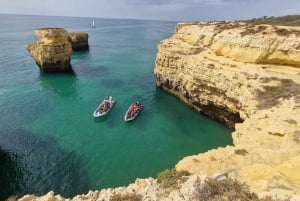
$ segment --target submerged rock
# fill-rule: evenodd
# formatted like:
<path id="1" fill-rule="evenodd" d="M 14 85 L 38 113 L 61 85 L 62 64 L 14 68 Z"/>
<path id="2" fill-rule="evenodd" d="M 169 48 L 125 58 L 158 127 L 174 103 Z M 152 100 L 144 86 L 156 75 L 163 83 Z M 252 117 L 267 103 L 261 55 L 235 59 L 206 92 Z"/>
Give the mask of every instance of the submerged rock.
<path id="1" fill-rule="evenodd" d="M 35 43 L 27 44 L 26 48 L 39 67 L 45 72 L 63 72 L 70 71 L 71 69 L 70 63 L 72 51 L 82 49 L 88 48 L 88 34 L 84 33 L 68 33 L 65 29 L 61 28 L 43 28 L 35 30 L 35 35 L 38 37 L 39 41 Z"/>

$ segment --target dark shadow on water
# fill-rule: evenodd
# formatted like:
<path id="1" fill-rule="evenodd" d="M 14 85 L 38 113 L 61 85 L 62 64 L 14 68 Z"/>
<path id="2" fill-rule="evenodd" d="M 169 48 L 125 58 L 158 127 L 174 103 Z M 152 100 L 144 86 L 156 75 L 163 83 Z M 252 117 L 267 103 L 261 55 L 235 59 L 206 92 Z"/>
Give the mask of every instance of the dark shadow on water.
<path id="1" fill-rule="evenodd" d="M 50 108 L 49 106 L 49 102 L 47 102 L 47 98 L 41 94 L 39 94 L 35 96 L 31 96 L 21 97 L 20 99 L 12 101 L 2 106 L 0 106 L 0 110 L 2 115 L 0 115 L 0 130 L 4 128 L 9 129 L 7 128 L 11 128 L 15 129 L 22 126 L 22 124 L 26 124 L 35 120 L 39 118 L 43 113 L 48 112 Z"/>
<path id="2" fill-rule="evenodd" d="M 47 90 L 55 93 L 62 97 L 68 97 L 72 96 L 77 93 L 77 78 L 75 74 L 76 73 L 68 74 L 52 74 L 54 73 L 48 74 L 41 72 L 40 77 L 39 76 L 40 80 L 41 86 Z"/>
<path id="3" fill-rule="evenodd" d="M 127 126 L 131 126 L 135 124 L 136 118 L 135 120 L 129 121 L 128 122 L 124 121 L 124 125 Z M 137 116 L 137 118 L 138 118 L 138 117 Z"/>
<path id="4" fill-rule="evenodd" d="M 78 52 L 79 53 L 89 52 L 90 47 L 89 46 L 89 45 L 85 46 L 75 47 L 71 48 L 73 49 L 73 54 Z"/>
<path id="5" fill-rule="evenodd" d="M 57 70 L 52 70 L 46 71 L 40 70 L 40 76 L 42 76 L 50 74 L 61 75 L 59 74 L 71 75 L 76 76 L 76 74 L 71 64 L 70 67 L 67 69 L 63 71 Z"/>
<path id="6" fill-rule="evenodd" d="M 94 78 L 99 78 L 104 77 L 110 74 L 111 72 L 111 68 L 105 65 L 103 65 L 103 60 L 98 61 L 99 58 L 97 54 L 89 49 L 90 50 L 85 50 L 77 51 L 73 53 L 71 59 L 72 67 L 77 74 L 81 76 L 89 77 Z"/>
<path id="7" fill-rule="evenodd" d="M 100 65 L 94 66 L 94 64 L 89 61 L 85 62 L 81 60 L 78 59 L 78 61 L 74 61 L 73 64 L 74 69 L 78 75 L 91 78 L 92 79 L 97 78 L 110 77 L 112 72 L 111 68 L 107 67 L 108 66 Z"/>
<path id="8" fill-rule="evenodd" d="M 0 200 L 5 200 L 10 196 L 15 194 L 15 192 L 20 191 L 23 181 L 23 173 L 22 175 L 23 170 L 22 166 L 19 165 L 19 160 L 17 155 L 6 150 L 3 150 L 0 146 L 0 187 L 1 185 L 0 192 Z M 10 168 L 12 167 L 17 167 L 15 168 Z"/>
<path id="9" fill-rule="evenodd" d="M 71 56 L 72 61 L 74 59 L 84 59 L 82 60 L 88 59 L 90 52 L 90 48 L 85 48 L 87 49 L 82 49 L 74 51 L 73 52 Z"/>
<path id="10" fill-rule="evenodd" d="M 54 69 L 53 70 L 51 69 L 43 70 L 39 71 L 43 74 L 65 74 L 76 75 L 74 70 L 73 69 L 71 64 L 70 67 L 64 70 L 58 69 Z"/>
<path id="11" fill-rule="evenodd" d="M 137 85 L 141 88 L 146 89 L 148 89 L 155 86 L 155 78 L 153 74 L 142 74 L 144 75 L 137 76 L 134 81 L 135 81 Z"/>
<path id="12" fill-rule="evenodd" d="M 16 195 L 20 197 L 27 194 L 43 195 L 52 190 L 57 194 L 60 194 L 65 197 L 72 197 L 75 195 L 83 193 L 87 193 L 90 188 L 87 172 L 81 158 L 76 155 L 73 151 L 66 150 L 60 147 L 54 138 L 47 136 L 43 136 L 18 129 L 20 130 L 0 130 L 0 185 L 0 199 L 3 200 L 12 195 Z"/>
<path id="13" fill-rule="evenodd" d="M 120 80 L 122 79 L 114 78 L 105 78 L 107 79 L 102 79 L 101 82 L 101 86 L 109 88 L 117 88 L 115 89 L 122 88 L 124 85 L 124 81 Z"/>

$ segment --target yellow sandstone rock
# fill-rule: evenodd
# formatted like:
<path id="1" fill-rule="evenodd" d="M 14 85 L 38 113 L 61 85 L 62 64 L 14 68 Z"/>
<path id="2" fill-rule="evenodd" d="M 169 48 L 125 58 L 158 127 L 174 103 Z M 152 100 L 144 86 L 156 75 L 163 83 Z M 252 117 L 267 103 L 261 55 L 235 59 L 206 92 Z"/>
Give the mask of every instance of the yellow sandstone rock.
<path id="1" fill-rule="evenodd" d="M 199 178 L 218 175 L 234 178 L 247 183 L 253 191 L 262 196 L 267 195 L 273 195 L 281 197 L 291 196 L 292 200 L 300 200 L 300 39 L 299 28 L 273 26 L 267 25 L 255 25 L 243 23 L 231 22 L 227 23 L 179 23 L 173 36 L 159 43 L 154 72 L 157 86 L 173 94 L 198 111 L 227 124 L 234 129 L 232 136 L 234 145 L 211 150 L 205 153 L 185 157 L 176 165 L 176 169 L 187 171 L 194 175 L 188 177 L 186 182 L 178 189 L 173 189 L 169 195 L 165 195 L 165 190 L 161 188 L 155 179 L 137 179 L 135 183 L 126 187 L 90 192 L 85 195 L 79 195 L 71 199 L 75 201 L 88 200 L 110 200 L 115 195 L 135 194 L 142 196 L 142 200 L 194 200 L 194 195 Z M 64 199 L 51 193 L 41 197 L 25 196 L 19 200 L 25 201 L 34 200 L 51 200 L 60 201 Z"/>
<path id="2" fill-rule="evenodd" d="M 248 184 L 255 192 L 260 193 L 266 192 L 279 193 L 283 192 L 289 195 L 300 194 L 299 178 L 300 172 L 299 158 L 300 154 L 300 41 L 300 29 L 296 28 L 265 25 L 256 25 L 230 22 L 230 23 L 185 23 L 178 24 L 175 34 L 170 38 L 160 42 L 154 70 L 156 77 L 156 82 L 158 86 L 173 94 L 198 111 L 221 121 L 235 129 L 232 134 L 234 146 L 229 146 L 213 150 L 193 156 L 186 157 L 176 165 L 176 170 L 186 170 L 193 174 L 201 175 L 205 174 L 212 175 L 223 173 L 228 173 L 232 177 Z"/>
<path id="3" fill-rule="evenodd" d="M 300 166 L 300 157 L 299 155 L 295 157 L 294 157 L 282 164 L 275 168 L 283 175 L 283 176 L 287 178 L 288 181 L 292 183 L 298 188 L 300 188 L 300 176 L 299 172 Z"/>
<path id="4" fill-rule="evenodd" d="M 28 44 L 26 47 L 29 53 L 36 63 L 43 71 L 48 72 L 54 71 L 58 72 L 71 71 L 70 65 L 71 57 L 72 52 L 76 50 L 86 49 L 89 47 L 88 42 L 88 34 L 81 32 L 76 32 L 68 33 L 65 29 L 61 28 L 43 28 L 35 30 L 35 35 L 38 37 L 39 41 L 35 43 Z"/>

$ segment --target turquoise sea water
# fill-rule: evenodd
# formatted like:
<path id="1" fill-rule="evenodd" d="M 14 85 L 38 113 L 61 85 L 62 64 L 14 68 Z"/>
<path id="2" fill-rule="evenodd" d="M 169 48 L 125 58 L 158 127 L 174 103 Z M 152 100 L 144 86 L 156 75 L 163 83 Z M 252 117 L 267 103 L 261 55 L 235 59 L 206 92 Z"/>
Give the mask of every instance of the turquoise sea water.
<path id="1" fill-rule="evenodd" d="M 0 200 L 12 194 L 21 196 L 25 194 L 44 194 L 50 190 L 67 197 L 97 189 L 127 185 L 137 178 L 156 177 L 157 173 L 167 168 L 171 168 L 185 156 L 196 154 L 221 146 L 232 144 L 230 130 L 224 126 L 201 115 L 188 107 L 176 98 L 155 87 L 153 69 L 159 41 L 171 36 L 175 27 L 176 22 L 105 19 L 95 19 L 96 29 L 91 29 L 92 19 L 86 18 L 0 15 L 0 142 Z M 26 50 L 25 44 L 36 41 L 34 30 L 42 27 L 63 27 L 70 31 L 83 31 L 89 34 L 90 50 L 73 53 L 71 62 L 74 74 L 45 74 L 41 72 Z M 106 118 L 94 119 L 92 113 L 104 97 L 110 95 L 114 96 L 118 102 Z M 123 117 L 130 103 L 137 100 L 141 101 L 145 107 L 136 120 L 130 123 L 125 123 Z"/>

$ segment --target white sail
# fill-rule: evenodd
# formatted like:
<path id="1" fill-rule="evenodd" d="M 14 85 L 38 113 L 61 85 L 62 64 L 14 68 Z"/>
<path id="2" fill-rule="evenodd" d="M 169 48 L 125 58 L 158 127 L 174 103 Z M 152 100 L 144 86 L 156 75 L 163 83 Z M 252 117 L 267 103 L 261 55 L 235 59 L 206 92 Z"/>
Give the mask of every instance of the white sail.
<path id="1" fill-rule="evenodd" d="M 92 27 L 95 28 L 95 23 L 93 18 L 93 20 Z"/>

